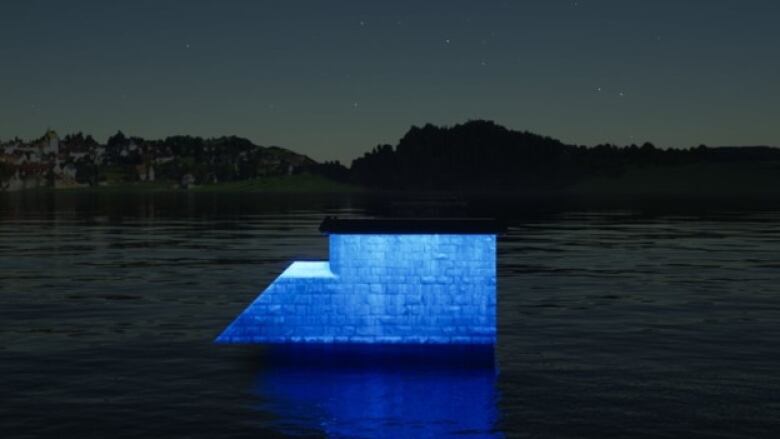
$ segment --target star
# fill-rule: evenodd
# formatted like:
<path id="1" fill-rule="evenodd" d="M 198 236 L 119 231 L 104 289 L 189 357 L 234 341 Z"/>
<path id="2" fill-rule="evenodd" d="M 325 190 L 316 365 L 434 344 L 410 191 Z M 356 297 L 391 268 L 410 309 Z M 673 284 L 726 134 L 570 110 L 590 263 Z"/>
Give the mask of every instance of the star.
<path id="1" fill-rule="evenodd" d="M 357 102 L 354 102 L 353 104 L 353 108 L 357 109 L 359 105 Z"/>
<path id="2" fill-rule="evenodd" d="M 366 23 L 364 22 L 366 21 L 361 20 L 359 23 L 361 27 L 364 27 Z"/>
<path id="3" fill-rule="evenodd" d="M 620 97 L 624 97 L 624 92 L 620 91 L 618 94 Z"/>
<path id="4" fill-rule="evenodd" d="M 602 90 L 602 88 L 601 87 L 597 87 L 596 90 L 597 92 L 601 92 Z"/>
<path id="5" fill-rule="evenodd" d="M 186 43 L 185 46 L 186 49 L 189 49 L 190 48 L 190 44 L 188 43 Z"/>
<path id="6" fill-rule="evenodd" d="M 445 39 L 445 44 L 448 44 L 449 45 L 451 41 L 450 39 Z"/>

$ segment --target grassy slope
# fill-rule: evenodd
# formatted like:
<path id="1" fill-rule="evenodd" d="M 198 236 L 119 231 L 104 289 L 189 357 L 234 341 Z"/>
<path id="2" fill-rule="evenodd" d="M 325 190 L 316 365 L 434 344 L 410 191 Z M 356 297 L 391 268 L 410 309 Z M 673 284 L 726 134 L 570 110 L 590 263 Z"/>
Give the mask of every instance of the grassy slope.
<path id="1" fill-rule="evenodd" d="M 637 196 L 681 196 L 713 198 L 718 197 L 780 198 L 780 162 L 714 163 L 673 166 L 631 168 L 618 177 L 596 177 L 584 179 L 565 189 L 565 193 L 579 196 L 612 197 Z M 266 177 L 250 180 L 202 185 L 190 189 L 196 192 L 254 192 L 299 193 L 353 193 L 371 190 L 362 187 L 335 182 L 319 175 L 301 174 L 299 175 Z M 172 181 L 150 182 L 112 182 L 108 186 L 92 188 L 64 188 L 57 191 L 144 192 L 179 191 L 177 183 Z"/>
<path id="2" fill-rule="evenodd" d="M 728 196 L 749 196 L 753 197 L 780 196 L 780 162 L 749 163 L 711 163 L 675 166 L 634 168 L 615 178 L 601 177 L 586 179 L 573 185 L 567 192 L 578 195 L 608 196 L 613 195 L 648 195 L 703 196 L 707 197 Z"/>
<path id="3" fill-rule="evenodd" d="M 258 179 L 210 184 L 195 187 L 191 190 L 203 192 L 212 191 L 247 192 L 290 192 L 313 193 L 333 193 L 356 192 L 363 190 L 359 187 L 336 182 L 321 176 L 308 174 L 298 174 L 300 175 L 263 177 Z"/>
<path id="4" fill-rule="evenodd" d="M 321 176 L 306 174 L 299 175 L 263 177 L 258 179 L 193 186 L 189 191 L 198 192 L 268 192 L 291 193 L 342 193 L 361 192 L 362 188 L 333 181 Z M 107 186 L 58 188 L 57 191 L 87 191 L 110 192 L 154 192 L 181 191 L 177 182 L 171 181 L 139 182 L 124 182 L 113 180 Z"/>

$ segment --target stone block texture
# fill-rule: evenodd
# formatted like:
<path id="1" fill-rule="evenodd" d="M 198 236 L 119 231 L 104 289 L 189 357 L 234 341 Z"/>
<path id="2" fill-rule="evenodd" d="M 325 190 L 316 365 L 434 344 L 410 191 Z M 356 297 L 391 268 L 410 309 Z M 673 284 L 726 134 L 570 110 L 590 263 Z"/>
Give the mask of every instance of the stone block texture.
<path id="1" fill-rule="evenodd" d="M 216 339 L 221 343 L 328 343 L 445 344 L 494 344 L 496 331 L 496 235 L 456 234 L 333 234 L 329 236 L 330 262 L 294 262 Z"/>

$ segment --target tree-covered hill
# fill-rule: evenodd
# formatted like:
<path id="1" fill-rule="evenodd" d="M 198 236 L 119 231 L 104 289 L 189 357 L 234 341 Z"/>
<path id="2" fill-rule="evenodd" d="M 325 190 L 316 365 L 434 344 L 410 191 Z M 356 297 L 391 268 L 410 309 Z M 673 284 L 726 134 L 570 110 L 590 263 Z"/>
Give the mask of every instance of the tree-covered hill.
<path id="1" fill-rule="evenodd" d="M 660 149 L 649 143 L 620 147 L 610 144 L 602 144 L 591 147 L 566 144 L 556 139 L 524 131 L 513 131 L 489 121 L 477 120 L 448 127 L 439 127 L 428 124 L 422 127 L 413 127 L 402 137 L 397 146 L 380 145 L 352 162 L 350 177 L 354 182 L 371 187 L 396 190 L 434 190 L 468 192 L 513 192 L 558 191 L 577 186 L 594 179 L 620 184 L 619 179 L 628 174 L 636 175 L 636 169 L 644 169 L 642 175 L 655 175 L 674 168 L 677 174 L 681 167 L 696 165 L 697 172 L 691 174 L 691 179 L 704 178 L 718 179 L 718 175 L 727 176 L 728 163 L 740 163 L 740 175 L 744 175 L 744 168 L 752 163 L 762 172 L 773 172 L 772 162 L 780 163 L 780 149 L 769 147 L 707 147 L 702 145 L 685 149 Z M 663 181 L 660 174 L 655 180 Z"/>

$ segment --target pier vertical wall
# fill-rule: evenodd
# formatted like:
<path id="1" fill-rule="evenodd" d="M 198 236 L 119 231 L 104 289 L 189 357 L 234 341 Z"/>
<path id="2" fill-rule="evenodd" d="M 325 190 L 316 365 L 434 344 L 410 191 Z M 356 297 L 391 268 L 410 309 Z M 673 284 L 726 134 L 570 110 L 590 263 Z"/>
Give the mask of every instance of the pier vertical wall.
<path id="1" fill-rule="evenodd" d="M 340 343 L 495 344 L 496 310 L 496 236 L 475 234 L 331 234 L 329 238 L 330 262 L 295 262 L 262 293 L 218 338 L 218 342 L 276 343 L 295 342 Z"/>

